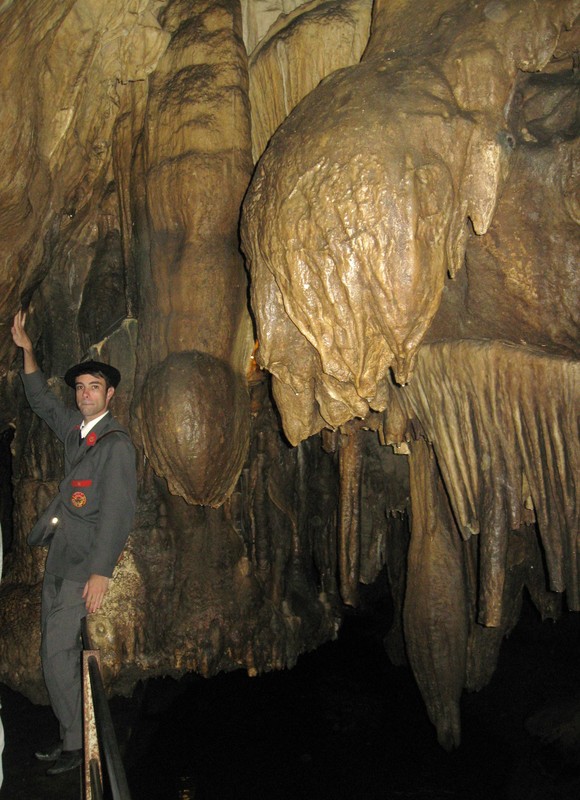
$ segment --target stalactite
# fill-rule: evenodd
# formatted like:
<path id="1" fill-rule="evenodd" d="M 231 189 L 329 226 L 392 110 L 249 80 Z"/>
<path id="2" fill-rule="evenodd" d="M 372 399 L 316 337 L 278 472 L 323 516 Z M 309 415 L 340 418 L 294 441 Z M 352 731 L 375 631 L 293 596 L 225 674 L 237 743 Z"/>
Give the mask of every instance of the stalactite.
<path id="1" fill-rule="evenodd" d="M 361 507 L 361 482 L 363 462 L 362 432 L 354 432 L 343 439 L 339 452 L 340 485 L 338 531 L 340 590 L 343 602 L 348 605 L 356 606 L 358 602 L 358 584 L 360 577 L 360 529 Z"/>
<path id="2" fill-rule="evenodd" d="M 473 536 L 469 541 L 464 543 L 466 563 L 468 572 L 467 585 L 468 599 L 469 633 L 467 645 L 467 662 L 465 688 L 472 690 L 479 690 L 488 684 L 496 668 L 502 641 L 511 631 L 519 619 L 525 588 L 528 592 L 543 618 L 558 619 L 561 611 L 561 595 L 546 589 L 546 579 L 538 535 L 534 525 L 526 525 L 521 530 L 504 533 L 507 544 L 505 579 L 503 591 L 501 620 L 497 627 L 484 626 L 477 622 L 478 596 L 478 563 L 486 556 L 478 548 L 478 536 Z"/>
<path id="3" fill-rule="evenodd" d="M 134 239 L 134 226 L 136 222 L 134 215 L 135 200 L 132 195 L 138 195 L 133 169 L 134 162 L 139 162 L 136 158 L 137 144 L 143 128 L 147 97 L 147 84 L 143 82 L 136 82 L 131 84 L 129 96 L 122 95 L 122 107 L 114 128 L 112 143 L 112 158 L 115 182 L 119 200 L 119 218 L 122 246 L 123 259 L 125 267 L 125 287 L 127 314 L 130 318 L 137 318 L 139 310 L 137 263 L 137 256 Z"/>
<path id="4" fill-rule="evenodd" d="M 368 40 L 372 5 L 371 0 L 341 0 L 337 2 L 315 0 L 301 5 L 295 12 L 280 18 L 252 52 L 249 63 L 250 97 L 252 108 L 252 145 L 254 161 L 258 160 L 275 130 L 301 100 L 327 76 L 337 69 L 359 62 Z"/>
<path id="5" fill-rule="evenodd" d="M 250 465 L 249 469 L 247 501 L 249 524 L 252 537 L 252 556 L 258 576 L 265 581 L 273 560 L 273 556 L 270 539 L 265 535 L 269 528 L 269 523 L 265 499 L 267 495 L 267 481 L 268 461 L 265 440 L 266 436 L 265 432 L 259 432 L 257 439 L 257 446 L 255 452 L 250 452 Z"/>
<path id="6" fill-rule="evenodd" d="M 464 553 L 432 449 L 425 441 L 419 440 L 411 444 L 410 470 L 411 510 L 412 517 L 404 614 L 405 640 L 409 659 L 432 721 L 436 725 L 439 743 L 448 750 L 460 744 L 460 725 L 459 702 L 465 679 L 468 624 Z"/>
<path id="7" fill-rule="evenodd" d="M 482 533 L 479 600 L 479 619 L 483 624 L 498 625 L 501 619 L 503 578 L 506 560 L 506 545 L 492 546 L 530 520 L 526 502 L 532 502 L 545 555 L 550 586 L 553 591 L 566 592 L 570 609 L 579 608 L 578 555 L 576 537 L 579 513 L 575 476 L 579 473 L 578 420 L 575 412 L 579 369 L 577 363 L 529 349 L 517 348 L 500 342 L 464 342 L 427 345 L 420 353 L 417 381 L 395 392 L 401 398 L 409 418 L 418 418 L 436 453 L 447 492 L 464 538 Z"/>
<path id="8" fill-rule="evenodd" d="M 391 446 L 384 446 L 375 428 L 379 426 L 382 415 L 376 415 L 374 419 L 368 418 L 364 421 L 361 435 L 362 445 L 360 547 L 360 582 L 366 584 L 372 583 L 386 563 L 388 546 L 392 535 L 397 537 L 401 529 L 400 523 L 409 511 L 409 490 L 408 459 L 396 454 Z"/>

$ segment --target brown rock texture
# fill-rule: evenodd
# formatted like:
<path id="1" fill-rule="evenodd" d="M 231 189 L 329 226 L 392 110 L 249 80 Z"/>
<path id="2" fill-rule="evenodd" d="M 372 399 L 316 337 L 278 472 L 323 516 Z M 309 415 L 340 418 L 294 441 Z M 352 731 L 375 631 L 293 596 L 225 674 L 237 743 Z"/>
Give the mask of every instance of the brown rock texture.
<path id="1" fill-rule="evenodd" d="M 113 411 L 130 428 L 138 451 L 139 495 L 136 523 L 102 611 L 89 621 L 111 691 L 126 692 L 147 676 L 244 669 L 251 674 L 293 666 L 299 654 L 335 637 L 345 605 L 357 606 L 360 583 L 373 583 L 384 568 L 393 600 L 393 623 L 385 641 L 391 661 L 410 664 L 441 743 L 448 750 L 461 742 L 461 692 L 483 688 L 494 672 L 502 640 L 518 620 L 524 590 L 545 618 L 556 618 L 563 607 L 580 611 L 578 386 L 579 278 L 577 0 L 308 0 L 24 0 L 0 5 L 0 287 L 0 475 L 13 491 L 0 491 L 0 512 L 7 556 L 0 594 L 0 679 L 37 701 L 46 700 L 38 661 L 38 620 L 44 551 L 27 547 L 25 537 L 62 477 L 62 452 L 49 430 L 28 409 L 17 374 L 22 360 L 9 339 L 10 320 L 20 306 L 28 310 L 27 327 L 54 392 L 72 402 L 61 376 L 69 365 L 87 356 L 111 361 L 123 372 Z"/>
<path id="2" fill-rule="evenodd" d="M 11 4 L 3 10 L 0 19 L 2 42 L 1 90 L 3 99 L 1 120 L 3 173 L 0 183 L 0 235 L 4 244 L 0 261 L 0 301 L 3 318 L 9 317 L 20 297 L 27 304 L 35 288 L 51 270 L 51 251 L 63 240 L 97 239 L 96 232 L 83 229 L 103 198 L 110 171 L 113 126 L 133 82 L 143 82 L 155 66 L 168 41 L 153 12 L 156 3 L 126 1 L 104 2 L 67 0 L 61 3 L 29 2 Z M 0 358 L 6 364 L 10 345 L 9 338 L 3 337 Z"/>
<path id="3" fill-rule="evenodd" d="M 452 747 L 459 743 L 459 694 L 462 687 L 481 688 L 490 678 L 500 639 L 493 629 L 505 635 L 517 621 L 522 591 L 525 586 L 544 617 L 555 617 L 559 611 L 559 594 L 565 592 L 570 609 L 579 608 L 579 590 L 577 530 L 580 513 L 576 479 L 580 465 L 578 442 L 578 362 L 501 343 L 465 341 L 424 346 L 420 351 L 415 375 L 407 388 L 393 388 L 393 397 L 424 442 L 412 442 L 410 460 L 412 521 L 405 601 L 405 637 L 410 661 L 443 745 Z M 470 631 L 468 637 L 464 615 L 467 611 Z"/>

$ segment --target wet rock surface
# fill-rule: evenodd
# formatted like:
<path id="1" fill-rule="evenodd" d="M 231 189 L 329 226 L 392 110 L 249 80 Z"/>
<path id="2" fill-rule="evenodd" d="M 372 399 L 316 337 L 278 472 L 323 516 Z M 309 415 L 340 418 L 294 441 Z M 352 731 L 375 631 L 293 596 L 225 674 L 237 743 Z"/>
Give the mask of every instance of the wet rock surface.
<path id="1" fill-rule="evenodd" d="M 300 658 L 296 668 L 251 679 L 241 671 L 206 680 L 194 676 L 180 680 L 158 679 L 139 686 L 131 699 L 114 698 L 111 705 L 134 800 L 259 800 L 276 797 L 285 800 L 331 800 L 352 798 L 420 800 L 576 800 L 580 791 L 580 753 L 570 742 L 548 741 L 555 729 L 554 712 L 565 704 L 569 718 L 580 704 L 580 618 L 570 613 L 557 623 L 543 622 L 527 603 L 520 622 L 502 648 L 498 668 L 488 687 L 462 697 L 463 743 L 452 755 L 440 748 L 409 669 L 392 666 L 383 649 L 384 619 L 390 612 L 381 601 L 369 610 L 368 597 L 363 599 L 364 611 L 352 612 L 336 641 Z M 4 757 L 5 784 L 0 793 L 1 800 L 67 800 L 78 797 L 79 777 L 75 773 L 52 780 L 44 776 L 45 767 L 30 756 L 40 737 L 52 735 L 51 712 L 2 687 L 3 717 L 7 742 Z M 538 723 L 538 713 L 549 720 L 549 730 Z M 580 714 L 576 715 L 576 729 L 580 728 Z"/>

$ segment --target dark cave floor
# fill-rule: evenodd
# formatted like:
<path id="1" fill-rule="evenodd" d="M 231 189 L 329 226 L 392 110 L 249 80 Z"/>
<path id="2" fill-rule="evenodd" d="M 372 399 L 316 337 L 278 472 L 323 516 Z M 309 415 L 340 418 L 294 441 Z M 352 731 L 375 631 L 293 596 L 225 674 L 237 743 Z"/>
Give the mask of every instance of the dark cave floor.
<path id="1" fill-rule="evenodd" d="M 541 622 L 531 607 L 525 604 L 521 622 L 503 646 L 498 668 L 490 685 L 477 694 L 464 694 L 462 705 L 463 739 L 460 749 L 448 755 L 439 746 L 409 669 L 391 666 L 382 646 L 384 620 L 376 604 L 371 612 L 348 613 L 338 640 L 300 658 L 295 669 L 250 679 L 241 671 L 206 680 L 193 676 L 181 680 L 159 679 L 138 687 L 131 699 L 114 698 L 111 706 L 125 761 L 133 800 L 429 800 L 578 800 L 580 796 L 580 615 L 568 613 L 559 623 Z M 35 705 L 5 687 L 0 687 L 6 740 L 2 800 L 79 800 L 79 773 L 49 779 L 31 754 L 37 744 L 50 737 L 54 725 L 49 708 Z M 554 732 L 560 723 L 562 738 L 550 745 L 542 737 Z M 535 719 L 534 736 L 527 730 Z"/>

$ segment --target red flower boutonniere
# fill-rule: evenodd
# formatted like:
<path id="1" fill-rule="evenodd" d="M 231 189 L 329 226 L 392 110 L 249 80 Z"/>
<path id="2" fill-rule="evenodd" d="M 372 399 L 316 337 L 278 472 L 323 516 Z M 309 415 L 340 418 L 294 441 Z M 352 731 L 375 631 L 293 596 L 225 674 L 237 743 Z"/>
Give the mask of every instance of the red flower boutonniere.
<path id="1" fill-rule="evenodd" d="M 86 443 L 87 447 L 91 447 L 92 446 L 96 443 L 97 439 L 97 437 L 96 433 L 92 432 L 86 436 Z"/>

